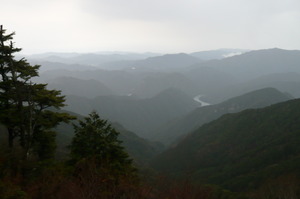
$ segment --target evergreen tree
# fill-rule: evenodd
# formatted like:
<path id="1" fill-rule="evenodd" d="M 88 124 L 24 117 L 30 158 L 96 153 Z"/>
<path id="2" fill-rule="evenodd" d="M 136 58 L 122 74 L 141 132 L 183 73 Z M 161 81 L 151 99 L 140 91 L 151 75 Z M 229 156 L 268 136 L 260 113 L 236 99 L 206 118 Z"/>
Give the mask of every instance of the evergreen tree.
<path id="1" fill-rule="evenodd" d="M 132 161 L 124 150 L 123 146 L 121 146 L 121 141 L 118 140 L 119 133 L 105 120 L 101 119 L 96 112 L 92 112 L 89 116 L 84 119 L 84 121 L 80 121 L 78 125 L 74 125 L 75 131 L 75 135 L 70 146 L 71 151 L 71 155 L 73 162 L 77 162 L 83 159 L 92 159 L 96 161 L 99 167 L 107 167 L 111 170 L 118 172 L 119 171 L 123 172 L 133 170 Z"/>
<path id="2" fill-rule="evenodd" d="M 41 159 L 45 159 L 53 157 L 55 148 L 55 133 L 51 130 L 61 122 L 66 122 L 74 118 L 67 114 L 55 112 L 54 109 L 58 109 L 64 106 L 64 96 L 61 96 L 61 91 L 47 89 L 45 84 L 41 84 L 33 83 L 31 79 L 34 77 L 38 76 L 39 65 L 30 65 L 25 58 L 18 60 L 15 59 L 14 53 L 22 51 L 20 48 L 15 48 L 12 40 L 15 33 L 5 34 L 6 31 L 1 24 L 0 29 L 0 123 L 6 126 L 8 133 L 8 143 L 11 150 L 14 146 L 15 140 L 18 139 L 24 155 L 25 160 L 32 155 L 36 155 Z"/>

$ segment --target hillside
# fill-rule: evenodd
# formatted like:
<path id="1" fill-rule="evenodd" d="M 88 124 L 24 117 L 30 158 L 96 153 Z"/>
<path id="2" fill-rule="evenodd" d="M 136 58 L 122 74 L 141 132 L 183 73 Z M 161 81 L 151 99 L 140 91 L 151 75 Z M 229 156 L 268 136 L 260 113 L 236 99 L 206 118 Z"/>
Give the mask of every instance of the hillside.
<path id="1" fill-rule="evenodd" d="M 208 95 L 206 100 L 216 103 L 223 101 L 230 98 L 235 95 L 240 95 L 249 91 L 261 89 L 267 87 L 272 87 L 277 89 L 281 91 L 287 92 L 296 98 L 300 97 L 300 89 L 299 91 L 300 83 L 300 73 L 294 72 L 286 72 L 284 73 L 274 73 L 266 75 L 261 76 L 238 84 L 227 86 L 220 87 L 212 92 Z"/>
<path id="2" fill-rule="evenodd" d="M 201 62 L 201 60 L 193 56 L 184 53 L 180 53 L 178 54 L 167 54 L 160 56 L 150 57 L 146 59 L 135 62 L 133 65 L 137 70 L 165 70 L 185 68 L 186 67 Z"/>
<path id="3" fill-rule="evenodd" d="M 190 174 L 197 181 L 217 184 L 236 191 L 249 190 L 263 184 L 266 179 L 286 174 L 299 174 L 300 158 L 300 100 L 298 99 L 277 104 L 261 109 L 256 109 L 246 110 L 238 113 L 228 114 L 210 123 L 204 125 L 196 130 L 176 146 L 158 156 L 152 163 L 153 167 L 162 172 L 180 175 Z"/>
<path id="4" fill-rule="evenodd" d="M 144 139 L 140 137 L 134 133 L 125 129 L 124 127 L 117 123 L 114 123 L 113 126 L 119 133 L 120 131 L 119 139 L 123 142 L 122 144 L 131 157 L 137 162 L 137 164 L 143 165 L 148 164 L 148 161 L 160 153 L 164 150 L 164 146 L 159 142 L 152 142 L 146 139 Z"/>
<path id="5" fill-rule="evenodd" d="M 167 89 L 174 88 L 178 89 L 185 92 L 187 94 L 192 98 L 193 97 L 199 93 L 199 89 L 195 82 L 183 74 L 179 73 L 148 73 L 142 80 L 140 84 L 135 88 L 132 94 L 141 98 L 151 98 Z"/>
<path id="6" fill-rule="evenodd" d="M 138 166 L 145 166 L 151 158 L 152 158 L 162 151 L 165 147 L 159 142 L 152 142 L 140 137 L 134 133 L 125 129 L 124 127 L 117 123 L 112 123 L 112 126 L 120 133 L 119 138 L 122 142 L 122 144 L 130 156 Z M 57 126 L 55 130 L 57 132 L 56 141 L 57 145 L 56 154 L 56 158 L 60 159 L 64 159 L 68 158 L 69 152 L 68 146 L 69 146 L 74 135 L 74 129 L 72 123 L 77 124 L 77 121 L 72 121 L 74 122 L 68 124 L 66 123 L 62 123 Z M 0 124 L 0 141 L 1 147 L 7 146 L 7 135 L 6 128 Z M 73 112 L 67 111 L 63 111 L 77 117 L 78 120 L 83 120 L 84 117 L 81 115 Z"/>
<path id="7" fill-rule="evenodd" d="M 93 110 L 98 111 L 101 116 L 113 122 L 118 122 L 127 129 L 134 132 L 139 136 L 147 138 L 153 134 L 155 129 L 164 123 L 177 117 L 180 117 L 197 108 L 197 103 L 183 92 L 177 89 L 171 88 L 163 91 L 154 97 L 145 99 L 138 99 L 128 96 L 101 96 L 91 99 L 75 96 L 67 96 L 67 110 L 86 115 Z"/>
<path id="8" fill-rule="evenodd" d="M 134 160 L 137 164 L 141 165 L 145 165 L 152 158 L 163 150 L 163 145 L 158 142 L 151 142 L 138 136 L 134 133 L 127 130 L 124 127 L 117 123 L 113 123 L 112 125 L 119 133 L 120 131 L 119 138 L 123 143 L 122 144 L 125 148 L 128 153 Z M 67 146 L 70 144 L 72 139 L 74 135 L 74 130 L 72 124 L 61 123 L 56 129 L 57 133 L 56 142 L 57 140 L 57 157 L 65 159 L 68 152 Z M 76 116 L 78 120 L 83 120 L 83 116 L 75 113 L 67 111 L 70 114 Z M 3 127 L 0 125 L 0 133 Z M 78 123 L 75 120 L 74 123 Z"/>
<path id="9" fill-rule="evenodd" d="M 273 73 L 292 72 L 300 72 L 300 66 L 299 68 L 300 58 L 300 50 L 286 50 L 275 48 L 273 49 L 269 49 L 252 51 L 236 56 L 230 57 L 220 60 L 214 60 L 198 64 L 197 67 L 195 64 L 193 71 L 196 73 L 199 68 L 204 67 L 211 67 L 235 76 L 236 78 L 240 78 L 240 80 L 249 80 L 260 76 L 269 74 Z"/>
<path id="10" fill-rule="evenodd" d="M 140 82 L 140 78 L 128 72 L 119 70 L 111 71 L 99 69 L 95 70 L 90 70 L 82 71 L 70 70 L 60 69 L 58 70 L 53 70 L 44 72 L 39 75 L 41 76 L 37 78 L 37 81 L 45 82 L 47 83 L 53 81 L 57 78 L 67 77 L 71 77 L 83 80 L 95 80 L 101 82 L 107 86 L 108 86 L 111 91 L 119 95 L 127 95 L 128 93 L 132 93 L 132 89 L 136 87 Z M 73 85 L 69 85 L 70 87 Z"/>
<path id="11" fill-rule="evenodd" d="M 113 92 L 106 85 L 99 81 L 91 79 L 92 80 L 85 80 L 72 77 L 58 77 L 49 81 L 48 82 L 48 88 L 53 89 L 61 90 L 63 95 L 74 95 L 83 96 L 89 98 L 93 98 L 98 96 L 109 95 L 113 95 Z"/>
<path id="12" fill-rule="evenodd" d="M 270 49 L 247 52 L 243 54 L 229 57 L 218 60 L 202 61 L 190 55 L 182 53 L 151 57 L 141 60 L 132 60 L 118 61 L 106 63 L 108 68 L 120 68 L 117 70 L 105 70 L 97 69 L 81 65 L 69 65 L 56 63 L 52 66 L 45 65 L 45 69 L 37 80 L 45 83 L 54 82 L 56 78 L 71 77 L 83 80 L 95 80 L 101 82 L 108 87 L 111 92 L 115 95 L 133 95 L 142 98 L 151 98 L 166 89 L 173 87 L 181 90 L 192 97 L 199 95 L 205 95 L 207 101 L 211 103 L 219 103 L 230 98 L 255 90 L 267 87 L 272 87 L 284 92 L 288 92 L 294 96 L 300 96 L 298 88 L 300 84 L 299 80 L 294 78 L 291 74 L 300 73 L 300 51 L 294 50 Z M 73 89 L 72 84 L 66 87 Z M 104 93 L 101 95 L 108 95 Z"/>
<path id="13" fill-rule="evenodd" d="M 198 96 L 199 94 L 207 96 L 209 96 L 216 91 L 223 90 L 221 89 L 225 87 L 228 88 L 232 87 L 232 85 L 238 85 L 242 82 L 238 76 L 235 76 L 226 72 L 209 66 L 197 67 L 196 68 L 196 65 L 191 68 L 187 69 L 183 74 L 188 78 L 193 81 L 198 91 Z M 211 97 L 208 101 L 213 101 L 217 99 L 215 99 Z M 235 95 L 230 96 L 233 97 L 237 95 Z"/>
<path id="14" fill-rule="evenodd" d="M 249 50 L 237 49 L 220 49 L 216 50 L 202 51 L 191 53 L 189 55 L 196 57 L 202 60 L 206 60 L 221 59 L 232 56 L 241 54 L 248 51 Z"/>
<path id="15" fill-rule="evenodd" d="M 51 53 L 37 54 L 29 56 L 29 60 L 36 62 L 57 62 L 67 64 L 72 64 L 91 65 L 99 67 L 101 67 L 101 65 L 118 61 L 137 60 L 145 59 L 152 56 L 156 56 L 160 54 L 152 53 L 141 53 L 119 52 L 100 52 L 98 53 Z"/>
<path id="16" fill-rule="evenodd" d="M 157 130 L 155 135 L 153 138 L 154 140 L 158 140 L 166 144 L 170 144 L 180 137 L 198 128 L 204 124 L 216 119 L 225 114 L 238 112 L 246 109 L 253 108 L 261 108 L 273 104 L 291 99 L 293 98 L 289 95 L 272 88 L 265 88 L 259 90 L 253 91 L 237 97 L 235 97 L 218 104 L 198 108 L 185 116 L 181 118 L 168 123 L 163 126 Z"/>
<path id="17" fill-rule="evenodd" d="M 63 70 L 61 69 L 68 70 L 78 71 L 93 70 L 97 70 L 97 68 L 89 65 L 73 64 L 69 64 L 57 62 L 55 62 L 55 58 L 52 62 L 50 61 L 32 60 L 31 59 L 30 63 L 36 65 L 41 65 L 40 69 L 42 72 L 54 70 Z"/>

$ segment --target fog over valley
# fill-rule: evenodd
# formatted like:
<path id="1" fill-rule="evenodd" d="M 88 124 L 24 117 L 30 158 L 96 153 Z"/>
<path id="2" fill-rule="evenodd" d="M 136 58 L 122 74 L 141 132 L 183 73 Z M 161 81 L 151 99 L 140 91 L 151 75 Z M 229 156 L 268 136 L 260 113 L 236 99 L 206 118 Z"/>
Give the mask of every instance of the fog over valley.
<path id="1" fill-rule="evenodd" d="M 77 54 L 66 58 L 65 54 L 56 53 L 52 63 L 53 54 L 28 56 L 28 60 L 33 63 L 42 63 L 40 75 L 35 81 L 49 84 L 48 88 L 62 90 L 62 94 L 66 95 L 67 105 L 64 109 L 85 115 L 94 110 L 98 111 L 104 118 L 114 122 L 118 122 L 128 129 L 145 138 L 153 138 L 158 128 L 177 118 L 183 117 L 197 108 L 214 105 L 249 92 L 265 88 L 274 88 L 293 97 L 299 97 L 300 93 L 298 88 L 300 81 L 299 75 L 300 51 L 292 51 L 280 49 L 268 49 L 253 51 L 226 49 L 207 52 L 172 54 L 160 55 L 143 58 L 133 58 L 131 54 L 122 54 L 120 59 L 113 59 L 109 63 L 107 58 L 105 67 L 101 66 L 89 65 L 85 56 L 93 57 L 101 63 L 103 57 L 119 57 L 115 54 Z M 67 59 L 69 63 L 57 63 L 58 58 Z M 224 56 L 230 53 L 241 52 L 236 56 Z M 201 55 L 208 57 L 206 60 L 200 59 Z"/>
<path id="2" fill-rule="evenodd" d="M 109 0 L 66 0 L 62 1 L 14 0 L 0 2 L 0 199 L 225 199 L 300 199 L 300 0 L 213 0 L 163 0 Z"/>

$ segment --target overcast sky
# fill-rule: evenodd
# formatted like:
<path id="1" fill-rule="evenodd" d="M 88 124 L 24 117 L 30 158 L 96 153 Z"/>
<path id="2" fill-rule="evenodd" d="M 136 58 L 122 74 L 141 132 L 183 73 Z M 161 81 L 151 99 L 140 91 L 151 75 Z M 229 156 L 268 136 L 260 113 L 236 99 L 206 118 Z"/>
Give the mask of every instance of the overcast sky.
<path id="1" fill-rule="evenodd" d="M 8 32 L 16 31 L 15 41 L 17 46 L 23 48 L 23 53 L 34 53 L 54 51 L 65 52 L 88 52 L 107 51 L 156 52 L 165 53 L 188 52 L 224 48 L 262 49 L 269 48 L 300 49 L 300 0 L 25 0 L 0 0 L 0 22 Z"/>

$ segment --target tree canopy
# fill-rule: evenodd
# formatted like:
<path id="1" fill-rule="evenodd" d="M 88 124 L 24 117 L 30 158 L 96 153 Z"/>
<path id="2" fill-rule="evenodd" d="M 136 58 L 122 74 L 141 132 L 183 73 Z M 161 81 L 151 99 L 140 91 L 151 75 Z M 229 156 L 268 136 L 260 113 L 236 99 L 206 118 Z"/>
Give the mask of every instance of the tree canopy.
<path id="1" fill-rule="evenodd" d="M 75 135 L 70 146 L 71 152 L 71 156 L 74 161 L 78 161 L 84 159 L 94 158 L 99 165 L 100 166 L 108 166 L 112 169 L 119 171 L 128 171 L 128 169 L 131 165 L 132 161 L 124 150 L 124 148 L 121 144 L 121 142 L 118 138 L 119 133 L 109 124 L 107 120 L 103 120 L 96 112 L 92 112 L 84 120 L 79 122 L 79 125 L 74 125 L 75 131 Z"/>
<path id="2" fill-rule="evenodd" d="M 21 49 L 14 47 L 14 43 L 12 41 L 14 33 L 6 34 L 6 31 L 1 24 L 0 29 L 0 122 L 7 128 L 8 134 L 8 143 L 10 148 L 14 148 L 16 138 L 23 151 L 24 158 L 26 159 L 32 156 L 36 156 L 40 159 L 46 159 L 54 156 L 55 142 L 55 133 L 52 129 L 61 122 L 67 122 L 74 118 L 65 113 L 61 113 L 54 111 L 64 106 L 65 99 L 58 90 L 49 90 L 46 88 L 47 84 L 40 84 L 32 82 L 32 78 L 38 76 L 39 65 L 31 66 L 25 58 L 18 60 L 15 58 L 14 54 L 21 51 Z"/>

